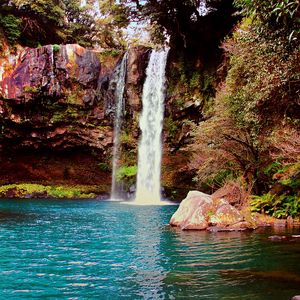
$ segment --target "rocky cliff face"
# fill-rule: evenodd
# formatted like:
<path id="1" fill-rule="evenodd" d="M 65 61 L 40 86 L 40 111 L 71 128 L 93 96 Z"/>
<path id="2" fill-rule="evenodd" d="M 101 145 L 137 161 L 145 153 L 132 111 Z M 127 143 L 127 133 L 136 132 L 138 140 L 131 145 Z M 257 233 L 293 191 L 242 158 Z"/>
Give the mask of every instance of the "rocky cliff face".
<path id="1" fill-rule="evenodd" d="M 0 56 L 0 184 L 24 182 L 50 184 L 92 184 L 103 185 L 103 191 L 110 191 L 111 163 L 115 101 L 116 74 L 122 55 L 116 57 L 83 48 L 78 45 L 49 45 L 39 48 L 21 48 L 11 49 L 7 47 Z M 191 182 L 192 175 L 187 172 L 186 167 L 189 155 L 177 149 L 189 139 L 189 129 L 184 122 L 193 117 L 195 110 L 184 107 L 180 109 L 167 96 L 164 135 L 164 151 L 162 173 L 162 183 L 168 195 L 176 189 L 185 193 Z M 139 134 L 138 120 L 141 107 L 141 97 L 146 70 L 151 50 L 142 46 L 129 49 L 127 67 L 125 94 L 126 112 L 121 140 L 122 150 L 121 164 L 127 166 L 136 165 Z M 176 122 L 170 123 L 172 117 Z M 175 197 L 182 198 L 180 193 Z M 172 134 L 175 128 L 177 134 Z"/>
<path id="2" fill-rule="evenodd" d="M 110 173 L 110 158 L 111 154 L 114 105 L 114 86 L 110 82 L 114 74 L 114 70 L 118 64 L 118 57 L 103 57 L 98 52 L 85 49 L 77 45 L 50 45 L 39 48 L 18 48 L 11 53 L 7 52 L 0 59 L 0 123 L 1 129 L 0 142 L 0 183 L 16 182 L 25 180 L 50 182 L 54 180 L 81 183 L 103 183 L 103 173 Z M 129 53 L 128 84 L 127 107 L 132 111 L 136 110 L 140 105 L 138 101 L 144 74 L 148 49 L 142 48 L 132 48 Z M 39 164 L 46 159 L 52 164 Z M 107 183 L 109 185 L 109 176 L 105 175 Z M 69 161 L 71 157 L 75 158 L 73 162 Z"/>
<path id="3" fill-rule="evenodd" d="M 103 105 L 100 105 L 100 91 L 98 87 L 98 82 L 101 69 L 101 63 L 96 52 L 87 50 L 77 45 L 64 45 L 57 48 L 50 45 L 35 49 L 22 49 L 15 54 L 3 59 L 0 63 L 2 67 L 0 86 L 0 96 L 2 100 L 0 106 L 2 121 L 2 139 L 13 148 L 29 147 L 38 148 L 46 146 L 52 148 L 65 148 L 79 146 L 85 146 L 104 150 L 111 142 L 111 133 L 110 122 L 105 119 Z"/>

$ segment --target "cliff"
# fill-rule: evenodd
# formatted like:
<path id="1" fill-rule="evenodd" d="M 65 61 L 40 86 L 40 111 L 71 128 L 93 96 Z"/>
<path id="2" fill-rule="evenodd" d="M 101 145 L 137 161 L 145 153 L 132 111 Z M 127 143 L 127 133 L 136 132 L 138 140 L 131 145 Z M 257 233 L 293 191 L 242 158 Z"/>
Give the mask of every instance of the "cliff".
<path id="1" fill-rule="evenodd" d="M 110 182 L 110 167 L 114 106 L 114 94 L 113 76 L 118 64 L 119 57 L 104 56 L 95 51 L 85 49 L 75 44 L 70 45 L 49 45 L 39 48 L 28 48 L 6 49 L 0 58 L 0 123 L 1 127 L 0 146 L 0 178 L 1 184 L 23 182 L 83 184 L 104 184 L 104 190 L 108 191 Z M 145 69 L 147 49 L 143 48 L 134 48 L 129 52 L 130 66 L 127 76 L 129 88 L 127 106 L 131 112 L 140 106 L 138 100 Z"/>
<path id="2" fill-rule="evenodd" d="M 51 185 L 55 184 L 80 185 L 98 185 L 103 192 L 109 192 L 111 181 L 111 161 L 113 141 L 113 125 L 114 121 L 116 77 L 122 54 L 116 56 L 87 49 L 75 44 L 68 45 L 49 45 L 38 48 L 24 48 L 19 46 L 14 49 L 6 47 L 0 58 L 0 123 L 1 127 L 0 144 L 0 184 L 33 183 Z M 191 185 L 191 175 L 187 169 L 188 154 L 182 148 L 190 139 L 190 126 L 186 121 L 201 118 L 201 107 L 192 101 L 182 107 L 174 103 L 174 97 L 167 94 L 164 130 L 164 151 L 162 173 L 162 183 L 168 195 L 179 199 Z M 126 75 L 124 128 L 121 133 L 121 146 L 123 150 L 120 165 L 129 167 L 137 164 L 137 150 L 140 131 L 138 123 L 141 106 L 141 95 L 150 52 L 148 47 L 134 47 L 129 50 Z M 135 178 L 124 178 L 129 189 Z"/>

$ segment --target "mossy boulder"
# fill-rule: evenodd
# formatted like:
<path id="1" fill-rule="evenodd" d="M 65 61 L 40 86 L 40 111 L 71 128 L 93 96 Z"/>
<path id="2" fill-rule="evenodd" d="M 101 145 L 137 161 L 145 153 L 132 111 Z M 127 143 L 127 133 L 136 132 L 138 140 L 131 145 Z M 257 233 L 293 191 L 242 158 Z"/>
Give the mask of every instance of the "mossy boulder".
<path id="1" fill-rule="evenodd" d="M 239 231 L 247 229 L 254 229 L 255 225 L 247 221 L 245 217 L 241 212 L 231 205 L 224 199 L 215 199 L 210 195 L 197 191 L 191 191 L 181 203 L 177 211 L 173 215 L 170 221 L 170 225 L 179 227 L 184 230 L 199 230 L 220 231 Z"/>

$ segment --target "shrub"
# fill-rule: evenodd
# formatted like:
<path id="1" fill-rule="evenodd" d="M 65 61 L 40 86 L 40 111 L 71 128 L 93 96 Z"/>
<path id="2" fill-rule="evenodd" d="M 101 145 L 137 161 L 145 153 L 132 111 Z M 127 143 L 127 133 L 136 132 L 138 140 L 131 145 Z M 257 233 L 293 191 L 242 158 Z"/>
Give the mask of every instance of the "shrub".
<path id="1" fill-rule="evenodd" d="M 4 16 L 3 17 L 0 13 L 0 24 L 3 28 L 4 29 L 5 35 L 8 41 L 11 45 L 14 45 L 17 41 L 21 35 L 21 19 L 11 14 Z"/>
<path id="2" fill-rule="evenodd" d="M 282 194 L 284 195 L 279 196 L 269 193 L 259 196 L 253 196 L 251 202 L 250 201 L 251 206 L 251 210 L 254 212 L 264 213 L 273 216 L 277 218 L 285 218 L 289 216 L 294 217 L 300 217 L 300 198 L 296 195 L 288 195 Z"/>
<path id="3" fill-rule="evenodd" d="M 136 176 L 137 172 L 137 166 L 135 165 L 131 166 L 123 166 L 118 169 L 116 177 L 117 177 L 117 181 L 119 181 L 119 182 L 123 180 L 129 179 Z"/>
<path id="4" fill-rule="evenodd" d="M 101 162 L 102 163 L 98 163 L 98 165 L 101 171 L 106 172 L 110 171 L 111 169 L 109 165 L 107 163 Z"/>
<path id="5" fill-rule="evenodd" d="M 60 45 L 56 44 L 55 44 L 51 47 L 53 47 L 53 52 L 59 52 L 60 48 Z"/>

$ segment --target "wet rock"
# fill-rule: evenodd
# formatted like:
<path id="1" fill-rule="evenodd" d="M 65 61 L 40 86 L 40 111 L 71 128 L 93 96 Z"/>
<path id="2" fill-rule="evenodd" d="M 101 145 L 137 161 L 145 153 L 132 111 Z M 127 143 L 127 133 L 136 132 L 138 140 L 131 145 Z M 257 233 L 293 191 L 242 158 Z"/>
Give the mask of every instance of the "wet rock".
<path id="1" fill-rule="evenodd" d="M 300 300 L 300 295 L 297 295 L 293 297 L 292 300 Z"/>
<path id="2" fill-rule="evenodd" d="M 222 231 L 240 231 L 248 229 L 253 229 L 253 225 L 249 222 L 244 221 L 244 216 L 237 209 L 232 206 L 224 199 L 214 199 L 209 195 L 196 191 L 191 191 L 181 203 L 177 211 L 173 215 L 170 221 L 170 225 L 179 227 L 182 229 L 189 229 L 202 230 L 206 229 L 211 232 Z"/>
<path id="3" fill-rule="evenodd" d="M 128 64 L 127 69 L 127 75 L 126 92 L 127 94 L 129 107 L 133 110 L 140 110 L 141 106 L 141 98 L 140 96 L 142 91 L 143 83 L 145 79 L 146 75 L 145 71 L 148 64 L 149 59 L 150 55 L 150 49 L 145 47 L 140 46 L 138 47 L 134 47 L 129 50 Z"/>

